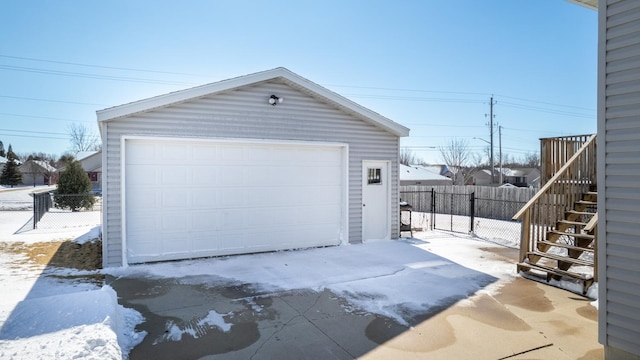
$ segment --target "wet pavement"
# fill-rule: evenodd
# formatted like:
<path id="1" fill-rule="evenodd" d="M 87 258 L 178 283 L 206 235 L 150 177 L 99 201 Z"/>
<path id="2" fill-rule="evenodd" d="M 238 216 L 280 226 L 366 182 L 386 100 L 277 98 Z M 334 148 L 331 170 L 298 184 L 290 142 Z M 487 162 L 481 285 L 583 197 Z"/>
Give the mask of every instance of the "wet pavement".
<path id="1" fill-rule="evenodd" d="M 589 304 L 591 300 L 569 292 L 522 278 L 515 278 L 493 295 L 481 292 L 467 299 L 413 318 L 409 327 L 379 315 L 359 312 L 329 290 L 318 292 L 308 290 L 261 293 L 248 284 L 234 284 L 202 285 L 203 279 L 190 278 L 172 279 L 120 278 L 108 281 L 121 297 L 120 304 L 140 311 L 147 320 L 136 328 L 148 332 L 142 343 L 131 350 L 130 359 L 385 359 L 415 358 L 424 359 L 603 359 L 602 346 L 597 343 L 597 309 Z"/>
<path id="2" fill-rule="evenodd" d="M 501 281 L 497 288 L 479 291 L 465 299 L 453 299 L 423 314 L 409 316 L 408 327 L 384 316 L 358 311 L 342 298 L 328 290 L 318 292 L 310 290 L 264 292 L 251 284 L 231 283 L 228 279 L 212 276 L 172 278 L 108 278 L 107 283 L 117 291 L 120 304 L 140 311 L 147 320 L 135 329 L 148 332 L 144 340 L 130 352 L 130 359 L 425 359 L 603 359 L 603 348 L 597 341 L 597 309 L 589 304 L 592 300 L 570 292 L 516 276 Z M 517 250 L 482 249 L 484 256 L 511 263 L 517 256 Z"/>
<path id="3" fill-rule="evenodd" d="M 278 358 L 297 359 L 351 359 L 359 357 L 409 329 L 392 320 L 378 315 L 362 313 L 350 308 L 344 300 L 329 291 L 316 292 L 309 290 L 262 293 L 253 290 L 249 284 L 231 285 L 227 284 L 211 285 L 216 280 L 191 279 L 187 278 L 175 279 L 119 278 L 106 281 L 119 293 L 121 305 L 139 310 L 147 320 L 136 328 L 148 332 L 143 342 L 130 351 L 130 359 L 274 359 Z M 213 316 L 222 319 L 216 323 L 205 321 Z"/>

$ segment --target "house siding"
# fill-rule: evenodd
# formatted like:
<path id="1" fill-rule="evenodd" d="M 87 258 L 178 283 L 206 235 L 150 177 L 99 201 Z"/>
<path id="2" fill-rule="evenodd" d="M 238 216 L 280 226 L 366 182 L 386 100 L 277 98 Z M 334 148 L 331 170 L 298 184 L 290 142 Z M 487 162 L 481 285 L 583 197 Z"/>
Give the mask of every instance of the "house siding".
<path id="1" fill-rule="evenodd" d="M 599 340 L 605 347 L 606 359 L 640 359 L 640 222 L 640 184 L 637 180 L 640 176 L 640 3 L 634 0 L 601 0 L 599 10 L 599 32 L 598 137 L 599 177 L 598 181 L 600 222 L 598 235 L 600 240 L 598 252 L 600 277 L 599 282 Z"/>
<path id="2" fill-rule="evenodd" d="M 122 266 L 121 142 L 124 135 L 249 139 L 259 139 L 345 143 L 349 145 L 348 179 L 349 243 L 362 242 L 362 160 L 390 160 L 392 177 L 391 194 L 391 209 L 398 209 L 398 157 L 399 137 L 315 98 L 278 80 L 272 80 L 154 110 L 104 122 L 103 127 L 105 161 L 103 165 L 106 174 L 103 178 L 103 186 L 106 190 L 105 217 L 105 266 Z M 398 238 L 398 211 L 391 211 L 391 238 Z M 276 106 L 267 105 L 267 98 L 271 93 L 284 98 L 284 102 Z"/>

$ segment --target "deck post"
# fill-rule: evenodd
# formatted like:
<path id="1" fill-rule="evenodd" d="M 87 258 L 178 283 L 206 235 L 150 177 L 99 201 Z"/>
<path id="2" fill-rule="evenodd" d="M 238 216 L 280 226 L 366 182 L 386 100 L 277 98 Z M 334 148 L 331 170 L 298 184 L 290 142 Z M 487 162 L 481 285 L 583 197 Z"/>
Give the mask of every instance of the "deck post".
<path id="1" fill-rule="evenodd" d="M 527 253 L 530 252 L 530 232 L 531 234 L 530 225 L 530 209 L 527 209 L 523 215 L 522 219 L 521 230 L 521 238 L 519 258 L 519 262 L 524 262 L 527 258 Z"/>

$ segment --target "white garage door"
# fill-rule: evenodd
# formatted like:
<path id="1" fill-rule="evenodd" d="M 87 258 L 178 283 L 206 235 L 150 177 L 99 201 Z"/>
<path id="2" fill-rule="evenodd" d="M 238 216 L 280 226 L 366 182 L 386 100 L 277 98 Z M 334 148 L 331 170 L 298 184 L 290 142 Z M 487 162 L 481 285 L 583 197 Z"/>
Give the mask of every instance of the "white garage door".
<path id="1" fill-rule="evenodd" d="M 125 139 L 125 250 L 128 263 L 132 263 L 267 251 L 339 244 L 346 233 L 346 210 L 343 147 L 338 145 L 285 144 L 151 139 Z"/>

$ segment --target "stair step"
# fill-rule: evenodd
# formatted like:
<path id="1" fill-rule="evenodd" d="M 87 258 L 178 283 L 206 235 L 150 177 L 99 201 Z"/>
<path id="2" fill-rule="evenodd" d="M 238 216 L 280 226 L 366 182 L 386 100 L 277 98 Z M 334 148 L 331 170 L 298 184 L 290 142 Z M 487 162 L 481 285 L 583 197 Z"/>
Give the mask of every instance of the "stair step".
<path id="1" fill-rule="evenodd" d="M 550 267 L 538 264 L 534 264 L 526 262 L 518 263 L 518 267 L 524 267 L 535 270 L 546 272 L 555 275 L 572 277 L 573 278 L 581 280 L 589 280 L 593 279 L 593 275 L 587 274 L 577 273 L 573 272 Z"/>
<path id="2" fill-rule="evenodd" d="M 583 194 L 585 195 L 596 196 L 598 195 L 597 191 L 589 191 L 585 193 Z"/>
<path id="3" fill-rule="evenodd" d="M 576 202 L 577 204 L 591 206 L 597 206 L 597 201 L 581 200 L 580 200 Z"/>
<path id="4" fill-rule="evenodd" d="M 572 210 L 569 210 L 565 212 L 568 214 L 583 215 L 592 216 L 596 214 L 593 212 L 584 212 Z"/>
<path id="5" fill-rule="evenodd" d="M 594 266 L 593 261 L 572 258 L 564 256 L 547 253 L 545 252 L 534 251 L 532 252 L 528 252 L 527 255 L 530 255 L 560 261 L 577 265 L 590 266 Z"/>
<path id="6" fill-rule="evenodd" d="M 536 242 L 539 244 L 544 244 L 550 246 L 565 248 L 567 249 L 579 251 L 587 251 L 594 252 L 595 250 L 594 248 L 588 247 L 581 247 L 573 245 L 562 243 L 558 243 L 547 241 L 540 241 L 540 240 Z"/>
<path id="7" fill-rule="evenodd" d="M 576 221 L 562 220 L 557 221 L 560 223 L 571 225 L 586 226 L 587 224 L 588 223 Z"/>
<path id="8" fill-rule="evenodd" d="M 591 240 L 595 239 L 595 236 L 594 235 L 579 233 L 575 233 L 563 232 L 555 230 L 552 230 L 547 233 L 559 234 L 560 235 L 571 236 L 575 238 L 591 239 Z"/>

